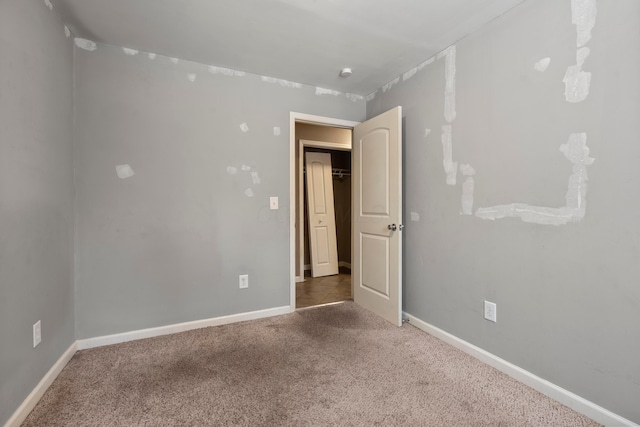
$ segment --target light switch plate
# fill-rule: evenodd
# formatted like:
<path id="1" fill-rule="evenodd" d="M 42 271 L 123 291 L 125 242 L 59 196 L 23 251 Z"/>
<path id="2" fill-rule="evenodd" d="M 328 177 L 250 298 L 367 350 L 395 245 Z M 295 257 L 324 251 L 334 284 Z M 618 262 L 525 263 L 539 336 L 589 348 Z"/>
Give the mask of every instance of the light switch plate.
<path id="1" fill-rule="evenodd" d="M 271 197 L 270 198 L 270 209 L 273 210 L 278 210 L 279 206 L 278 196 L 273 196 Z"/>

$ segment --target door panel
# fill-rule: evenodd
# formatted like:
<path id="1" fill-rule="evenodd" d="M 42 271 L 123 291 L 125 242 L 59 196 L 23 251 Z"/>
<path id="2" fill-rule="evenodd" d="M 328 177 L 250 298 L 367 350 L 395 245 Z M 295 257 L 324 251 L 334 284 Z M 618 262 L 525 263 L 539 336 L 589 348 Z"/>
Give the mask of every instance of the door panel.
<path id="1" fill-rule="evenodd" d="M 352 273 L 355 302 L 372 311 L 399 327 L 402 322 L 402 273 L 401 269 L 402 227 L 402 197 L 401 164 L 402 158 L 401 107 L 395 108 L 355 127 L 354 131 L 352 176 L 353 182 L 353 242 Z"/>
<path id="2" fill-rule="evenodd" d="M 310 254 L 312 270 L 312 277 L 317 277 L 338 274 L 337 238 L 336 233 L 333 187 L 331 168 L 331 155 L 327 153 L 310 152 L 306 154 L 307 195 L 309 223 Z"/>

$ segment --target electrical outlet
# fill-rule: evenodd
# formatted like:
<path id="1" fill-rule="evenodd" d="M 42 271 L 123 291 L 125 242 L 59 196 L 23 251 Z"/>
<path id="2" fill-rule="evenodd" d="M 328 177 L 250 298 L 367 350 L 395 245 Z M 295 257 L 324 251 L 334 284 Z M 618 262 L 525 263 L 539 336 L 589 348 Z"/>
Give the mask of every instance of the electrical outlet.
<path id="1" fill-rule="evenodd" d="M 494 303 L 485 300 L 484 303 L 484 318 L 488 320 L 493 322 L 497 322 L 497 305 Z"/>
<path id="2" fill-rule="evenodd" d="M 239 288 L 242 289 L 248 288 L 249 285 L 248 280 L 249 282 L 248 274 L 243 274 L 245 275 L 239 275 Z"/>
<path id="3" fill-rule="evenodd" d="M 41 322 L 39 319 L 33 326 L 33 347 L 35 348 L 41 341 Z"/>

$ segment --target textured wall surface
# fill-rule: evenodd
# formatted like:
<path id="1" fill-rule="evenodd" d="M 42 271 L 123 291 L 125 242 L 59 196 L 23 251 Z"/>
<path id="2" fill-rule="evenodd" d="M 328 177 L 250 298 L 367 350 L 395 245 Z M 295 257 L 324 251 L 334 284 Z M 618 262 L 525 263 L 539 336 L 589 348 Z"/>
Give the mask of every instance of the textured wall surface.
<path id="1" fill-rule="evenodd" d="M 640 284 L 640 240 L 638 186 L 640 182 L 640 79 L 640 3 L 634 0 L 598 1 L 573 2 L 552 0 L 526 2 L 429 62 L 407 72 L 397 83 L 384 86 L 367 106 L 368 118 L 400 104 L 404 110 L 405 163 L 404 306 L 407 312 L 635 422 L 640 422 Z M 497 303 L 497 324 L 482 320 L 484 299 Z"/>
<path id="2" fill-rule="evenodd" d="M 289 111 L 361 121 L 365 114 L 365 100 L 354 100 L 342 95 L 316 95 L 315 88 L 212 68 L 203 65 L 140 53 L 131 56 L 117 48 L 100 45 L 93 52 L 77 48 L 76 68 L 77 248 L 77 339 L 289 305 Z M 238 289 L 238 274 L 249 274 L 249 289 Z M 269 196 L 279 196 L 279 211 L 269 209 Z M 116 166 L 128 165 L 134 174 L 122 167 L 122 179 L 117 175 Z"/>
<path id="3" fill-rule="evenodd" d="M 56 12 L 49 9 L 44 2 L 33 0 L 10 0 L 0 2 L 0 341 L 0 426 L 4 424 L 35 386 L 74 340 L 73 275 L 73 189 L 72 110 L 73 42 L 65 36 L 64 26 Z M 32 327 L 40 319 L 42 327 L 42 342 L 33 349 Z"/>

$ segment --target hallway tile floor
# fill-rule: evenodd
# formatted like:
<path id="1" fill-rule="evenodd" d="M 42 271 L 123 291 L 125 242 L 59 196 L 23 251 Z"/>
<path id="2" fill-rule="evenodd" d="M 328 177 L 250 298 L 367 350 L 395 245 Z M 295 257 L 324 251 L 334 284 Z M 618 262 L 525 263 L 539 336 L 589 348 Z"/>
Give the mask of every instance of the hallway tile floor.
<path id="1" fill-rule="evenodd" d="M 300 282 L 296 284 L 296 308 L 302 308 L 316 305 L 349 300 L 352 300 L 351 289 L 351 275 L 348 273 L 341 273 L 337 275 L 320 277 L 316 278 L 306 277 L 304 282 Z"/>

